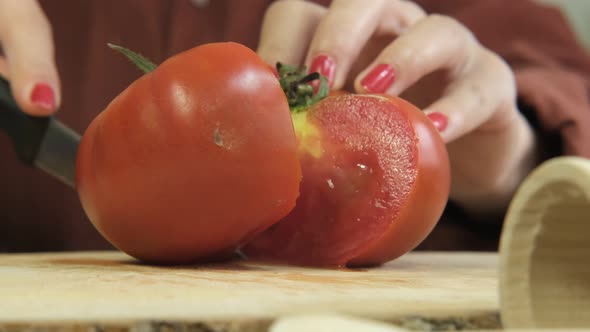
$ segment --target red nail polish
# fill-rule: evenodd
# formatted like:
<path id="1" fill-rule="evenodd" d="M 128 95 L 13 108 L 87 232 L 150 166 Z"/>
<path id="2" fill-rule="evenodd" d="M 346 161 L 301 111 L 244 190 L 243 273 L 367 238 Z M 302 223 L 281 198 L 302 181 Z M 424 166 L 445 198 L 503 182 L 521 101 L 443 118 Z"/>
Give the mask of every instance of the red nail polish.
<path id="1" fill-rule="evenodd" d="M 447 126 L 448 122 L 448 118 L 443 114 L 438 112 L 434 112 L 427 115 L 427 117 L 431 120 L 433 124 L 437 129 L 437 130 L 441 132 L 445 130 Z"/>
<path id="2" fill-rule="evenodd" d="M 53 110 L 55 107 L 55 96 L 53 90 L 49 85 L 42 83 L 37 83 L 33 89 L 31 95 L 31 101 L 35 104 L 45 109 L 49 110 Z"/>
<path id="3" fill-rule="evenodd" d="M 314 58 L 311 63 L 309 70 L 310 73 L 317 72 L 326 77 L 331 86 L 335 76 L 335 64 L 334 60 L 330 57 L 325 55 L 319 55 Z"/>
<path id="4" fill-rule="evenodd" d="M 378 65 L 372 70 L 361 80 L 361 84 L 368 92 L 373 93 L 383 93 L 394 83 L 395 79 L 395 70 L 391 65 L 385 64 Z"/>

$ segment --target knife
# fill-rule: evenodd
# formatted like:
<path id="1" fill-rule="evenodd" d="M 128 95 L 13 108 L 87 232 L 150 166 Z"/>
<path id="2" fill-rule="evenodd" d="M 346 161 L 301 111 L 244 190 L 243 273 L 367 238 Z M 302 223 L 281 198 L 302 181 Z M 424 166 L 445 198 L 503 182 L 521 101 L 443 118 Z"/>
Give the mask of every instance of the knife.
<path id="1" fill-rule="evenodd" d="M 36 167 L 51 175 L 70 187 L 75 188 L 75 162 L 80 138 L 79 134 L 56 119 L 52 116 L 47 117 L 33 116 L 24 113 L 17 105 L 12 95 L 9 82 L 0 77 L 0 130 L 5 132 L 12 140 L 17 157 L 27 166 Z"/>

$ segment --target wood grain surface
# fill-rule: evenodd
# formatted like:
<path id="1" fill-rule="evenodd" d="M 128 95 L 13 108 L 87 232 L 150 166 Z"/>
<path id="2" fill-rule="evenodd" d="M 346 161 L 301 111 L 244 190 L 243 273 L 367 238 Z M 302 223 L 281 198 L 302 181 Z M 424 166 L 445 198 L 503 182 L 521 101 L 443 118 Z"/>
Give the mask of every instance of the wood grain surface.
<path id="1" fill-rule="evenodd" d="M 497 280 L 497 255 L 490 253 L 411 253 L 382 267 L 354 270 L 320 269 L 259 264 L 237 260 L 228 263 L 178 267 L 163 267 L 143 265 L 118 252 L 86 252 L 82 253 L 60 253 L 0 255 L 0 327 L 21 326 L 28 324 L 84 324 L 105 324 L 115 326 L 128 326 L 145 322 L 168 322 L 188 322 L 215 321 L 227 324 L 238 322 L 257 322 L 267 327 L 269 321 L 285 315 L 298 314 L 336 313 L 390 321 L 443 321 L 449 317 L 467 320 L 471 317 L 491 315 L 494 320 L 498 311 Z"/>

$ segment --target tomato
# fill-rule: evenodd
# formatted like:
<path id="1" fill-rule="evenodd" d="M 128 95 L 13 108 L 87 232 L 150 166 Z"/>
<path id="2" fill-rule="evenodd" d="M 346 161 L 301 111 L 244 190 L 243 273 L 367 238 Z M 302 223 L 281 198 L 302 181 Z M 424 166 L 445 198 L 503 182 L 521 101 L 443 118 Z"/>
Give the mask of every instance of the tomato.
<path id="1" fill-rule="evenodd" d="M 213 43 L 199 46 L 173 56 L 129 85 L 92 122 L 84 133 L 79 149 L 76 174 L 77 188 L 83 208 L 98 231 L 117 248 L 141 260 L 153 263 L 183 263 L 225 258 L 254 236 L 285 216 L 294 206 L 298 195 L 301 172 L 298 160 L 296 136 L 285 95 L 271 69 L 250 49 L 235 43 Z"/>
<path id="2" fill-rule="evenodd" d="M 252 259 L 294 264 L 325 266 L 363 266 L 378 265 L 403 255 L 421 243 L 436 225 L 447 203 L 450 187 L 450 165 L 445 145 L 432 123 L 418 108 L 399 98 L 390 96 L 334 93 L 312 105 L 294 110 L 293 119 L 298 139 L 298 148 L 303 178 L 296 206 L 286 217 L 256 237 L 243 248 L 243 253 Z"/>

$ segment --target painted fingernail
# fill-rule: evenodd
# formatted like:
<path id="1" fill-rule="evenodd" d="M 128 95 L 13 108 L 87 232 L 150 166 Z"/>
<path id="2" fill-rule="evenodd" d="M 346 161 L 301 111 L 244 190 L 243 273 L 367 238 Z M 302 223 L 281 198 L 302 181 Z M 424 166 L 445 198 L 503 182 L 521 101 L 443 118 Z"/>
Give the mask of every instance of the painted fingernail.
<path id="1" fill-rule="evenodd" d="M 37 83 L 34 87 L 31 93 L 31 101 L 38 106 L 47 110 L 53 110 L 55 107 L 55 95 L 52 88 L 48 85 L 44 83 Z"/>
<path id="2" fill-rule="evenodd" d="M 314 58 L 311 63 L 309 70 L 310 73 L 317 72 L 328 79 L 328 81 L 331 85 L 334 79 L 335 75 L 335 64 L 334 59 L 330 57 L 325 55 L 319 55 Z"/>
<path id="3" fill-rule="evenodd" d="M 441 132 L 445 130 L 448 124 L 448 120 L 447 116 L 441 113 L 437 112 L 434 112 L 427 115 L 427 116 L 432 122 L 436 129 Z"/>
<path id="4" fill-rule="evenodd" d="M 365 76 L 360 82 L 364 89 L 371 93 L 383 93 L 394 83 L 396 74 L 394 69 L 391 65 L 385 64 L 378 65 Z"/>

